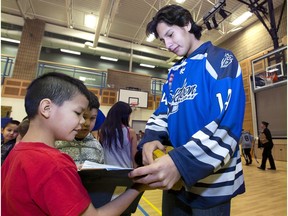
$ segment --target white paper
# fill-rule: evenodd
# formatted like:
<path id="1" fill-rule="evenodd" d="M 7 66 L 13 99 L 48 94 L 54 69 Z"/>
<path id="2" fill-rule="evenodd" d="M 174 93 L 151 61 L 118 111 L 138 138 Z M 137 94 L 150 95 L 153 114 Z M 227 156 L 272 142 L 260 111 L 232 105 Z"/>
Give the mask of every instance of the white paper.
<path id="1" fill-rule="evenodd" d="M 94 162 L 88 161 L 86 160 L 82 166 L 81 170 L 88 169 L 98 169 L 115 170 L 132 170 L 132 168 L 125 168 L 117 166 L 109 165 L 105 164 L 101 164 Z"/>

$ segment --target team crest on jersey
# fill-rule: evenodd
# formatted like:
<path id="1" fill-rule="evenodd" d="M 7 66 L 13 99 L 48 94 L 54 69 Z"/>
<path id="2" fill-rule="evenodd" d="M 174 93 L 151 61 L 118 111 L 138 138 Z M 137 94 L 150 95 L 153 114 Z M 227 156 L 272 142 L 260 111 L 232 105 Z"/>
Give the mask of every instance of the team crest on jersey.
<path id="1" fill-rule="evenodd" d="M 178 108 L 179 104 L 187 100 L 193 100 L 197 95 L 197 85 L 187 85 L 187 82 L 185 78 L 183 86 L 181 88 L 177 88 L 174 94 L 170 95 L 172 96 L 172 100 L 173 101 L 169 102 L 169 114 L 172 114 L 178 111 Z"/>
<path id="2" fill-rule="evenodd" d="M 226 53 L 224 57 L 221 61 L 221 68 L 226 68 L 227 67 L 232 63 L 233 59 L 233 55 L 232 55 L 228 53 Z"/>
<path id="3" fill-rule="evenodd" d="M 179 73 L 182 74 L 184 73 L 185 69 L 185 67 L 187 63 L 186 61 L 182 61 L 181 63 L 172 67 L 171 67 L 169 71 L 172 70 L 176 71 L 179 70 Z"/>

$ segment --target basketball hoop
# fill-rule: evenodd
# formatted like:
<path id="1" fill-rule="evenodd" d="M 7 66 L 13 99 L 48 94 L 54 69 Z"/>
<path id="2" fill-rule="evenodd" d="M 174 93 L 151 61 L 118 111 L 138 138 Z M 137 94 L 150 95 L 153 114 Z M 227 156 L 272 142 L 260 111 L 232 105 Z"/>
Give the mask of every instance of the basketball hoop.
<path id="1" fill-rule="evenodd" d="M 132 109 L 132 110 L 136 111 L 134 110 L 137 110 L 138 104 L 137 102 L 132 102 L 131 101 L 130 106 Z"/>

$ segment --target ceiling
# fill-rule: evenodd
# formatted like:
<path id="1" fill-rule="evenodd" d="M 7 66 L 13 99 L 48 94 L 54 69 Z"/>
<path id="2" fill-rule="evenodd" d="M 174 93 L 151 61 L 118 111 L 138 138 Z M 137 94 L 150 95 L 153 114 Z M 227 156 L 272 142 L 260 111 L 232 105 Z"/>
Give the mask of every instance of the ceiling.
<path id="1" fill-rule="evenodd" d="M 176 4 L 175 0 L 1 0 L 1 36 L 19 40 L 21 36 L 21 28 L 24 24 L 24 18 L 39 19 L 46 21 L 45 30 L 45 35 L 42 46 L 57 49 L 64 48 L 94 55 L 105 55 L 109 57 L 115 57 L 124 60 L 156 65 L 157 66 L 166 68 L 171 66 L 176 57 L 174 54 L 168 52 L 163 44 L 158 40 L 151 42 L 146 41 L 145 27 L 159 9 L 168 4 Z M 211 41 L 216 45 L 220 44 L 239 31 L 231 31 L 236 27 L 230 24 L 236 18 L 244 12 L 248 10 L 248 6 L 240 1 L 236 0 L 227 0 L 224 9 L 232 13 L 230 16 L 220 23 L 218 29 L 207 30 L 203 22 L 203 16 L 209 12 L 219 0 L 187 0 L 181 5 L 192 13 L 193 18 L 198 24 L 203 26 L 202 39 Z M 93 14 L 99 19 L 96 28 L 92 29 L 84 26 L 84 18 L 86 14 Z M 254 15 L 240 26 L 247 27 L 259 19 Z M 274 9 L 284 3 L 282 0 L 273 0 Z M 87 41 L 91 43 L 90 47 L 84 44 Z M 219 17 L 215 16 L 220 21 Z"/>

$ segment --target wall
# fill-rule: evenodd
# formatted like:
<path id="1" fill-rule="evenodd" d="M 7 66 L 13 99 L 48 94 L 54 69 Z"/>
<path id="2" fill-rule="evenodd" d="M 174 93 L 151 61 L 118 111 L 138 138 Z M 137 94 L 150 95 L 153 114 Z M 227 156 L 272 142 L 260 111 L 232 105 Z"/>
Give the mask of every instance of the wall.
<path id="1" fill-rule="evenodd" d="M 1 97 L 1 105 L 4 106 L 12 106 L 12 108 L 11 117 L 16 120 L 21 121 L 26 115 L 24 104 L 24 99 L 9 98 L 5 97 Z M 130 127 L 132 124 L 132 120 L 136 120 L 147 121 L 153 112 L 153 110 L 151 110 L 138 108 L 132 112 L 130 119 Z M 100 106 L 101 111 L 106 115 L 104 116 L 106 116 L 110 108 L 110 106 Z"/>
<path id="2" fill-rule="evenodd" d="M 272 39 L 270 35 L 264 26 L 260 21 L 256 21 L 255 23 L 248 27 L 240 30 L 233 36 L 228 40 L 220 44 L 219 46 L 228 49 L 232 51 L 239 61 L 241 61 L 249 57 L 269 48 L 273 48 L 273 43 Z M 278 33 L 279 43 L 283 37 L 287 35 L 287 8 L 286 6 L 280 25 Z M 279 19 L 281 11 L 281 7 L 274 10 L 275 15 L 276 25 L 278 24 Z M 269 25 L 270 28 L 270 24 Z"/>

